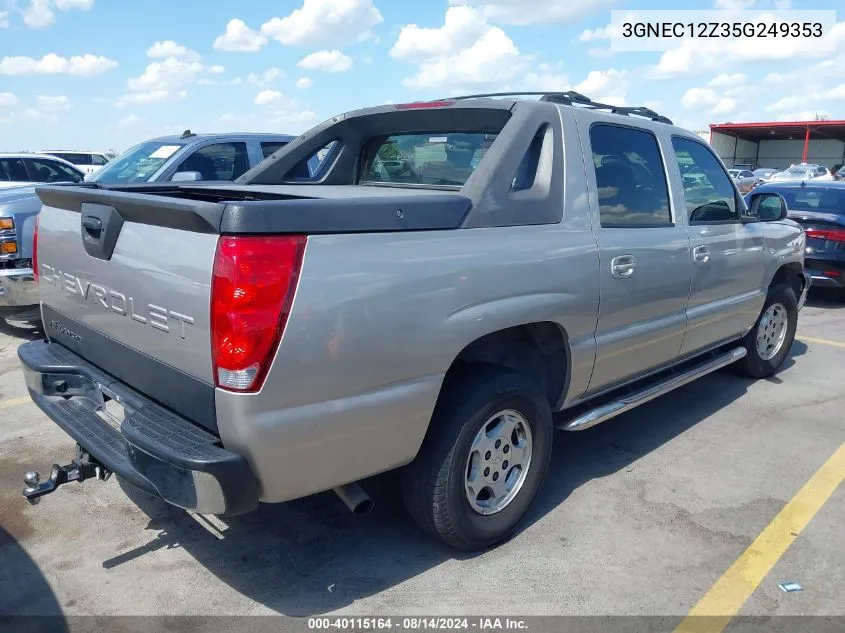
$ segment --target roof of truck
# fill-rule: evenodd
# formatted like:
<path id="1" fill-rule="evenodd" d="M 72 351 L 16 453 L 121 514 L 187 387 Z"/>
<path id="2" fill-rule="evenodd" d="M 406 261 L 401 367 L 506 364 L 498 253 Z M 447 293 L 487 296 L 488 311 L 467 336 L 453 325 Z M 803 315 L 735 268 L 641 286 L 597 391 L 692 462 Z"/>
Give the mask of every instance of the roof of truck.
<path id="1" fill-rule="evenodd" d="M 202 140 L 224 140 L 234 138 L 239 138 L 265 140 L 276 140 L 291 141 L 297 136 L 286 134 L 264 133 L 237 133 L 234 132 L 230 133 L 192 133 L 189 137 L 182 134 L 166 135 L 149 139 L 149 142 L 192 142 Z"/>

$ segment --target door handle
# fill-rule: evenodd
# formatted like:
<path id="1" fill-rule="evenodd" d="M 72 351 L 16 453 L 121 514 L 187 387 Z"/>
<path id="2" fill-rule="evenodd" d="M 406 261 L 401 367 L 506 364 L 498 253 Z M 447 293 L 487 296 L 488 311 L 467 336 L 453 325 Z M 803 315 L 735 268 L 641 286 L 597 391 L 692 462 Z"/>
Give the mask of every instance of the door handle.
<path id="1" fill-rule="evenodd" d="M 709 263 L 710 257 L 710 249 L 706 246 L 697 246 L 693 251 L 693 258 L 694 262 L 698 265 L 703 266 Z"/>
<path id="2" fill-rule="evenodd" d="M 633 275 L 635 268 L 635 260 L 633 256 L 629 255 L 614 257 L 611 262 L 611 270 L 613 278 L 622 279 L 629 278 Z"/>

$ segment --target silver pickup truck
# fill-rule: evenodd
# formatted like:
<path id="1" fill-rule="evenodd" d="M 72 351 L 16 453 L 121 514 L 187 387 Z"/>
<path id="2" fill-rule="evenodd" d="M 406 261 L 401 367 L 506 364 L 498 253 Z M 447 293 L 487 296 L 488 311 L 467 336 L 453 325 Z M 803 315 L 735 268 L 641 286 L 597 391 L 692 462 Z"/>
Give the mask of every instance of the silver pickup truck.
<path id="1" fill-rule="evenodd" d="M 42 480 L 37 472 L 26 473 L 23 495 L 33 503 L 69 481 L 116 476 L 174 505 L 197 513 L 231 515 L 333 489 L 356 512 L 373 506 L 361 481 L 396 469 L 409 512 L 424 530 L 458 549 L 478 550 L 511 536 L 546 478 L 555 429 L 584 430 L 723 366 L 755 378 L 774 375 L 789 352 L 809 283 L 803 268 L 805 237 L 778 194 L 751 195 L 747 206 L 719 158 L 705 142 L 648 109 L 606 106 L 573 92 L 540 97 L 489 95 L 378 107 L 339 115 L 310 130 L 231 184 L 192 184 L 43 186 L 36 240 L 41 306 L 47 338 L 18 348 L 29 390 L 36 404 L 77 442 L 77 456 Z M 316 155 L 323 157 L 317 170 L 307 168 Z"/>

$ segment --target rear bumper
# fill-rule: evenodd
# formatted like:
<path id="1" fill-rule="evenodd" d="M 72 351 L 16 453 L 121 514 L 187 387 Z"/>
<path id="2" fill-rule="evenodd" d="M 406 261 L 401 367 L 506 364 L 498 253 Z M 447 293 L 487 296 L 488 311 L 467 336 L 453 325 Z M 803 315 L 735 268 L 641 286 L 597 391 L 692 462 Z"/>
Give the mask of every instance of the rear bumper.
<path id="1" fill-rule="evenodd" d="M 22 268 L 20 269 L 0 269 L 0 308 L 27 308 L 39 304 L 38 288 L 31 268 Z"/>
<path id="2" fill-rule="evenodd" d="M 845 259 L 837 257 L 825 258 L 820 258 L 816 255 L 815 257 L 808 257 L 805 262 L 805 267 L 806 273 L 810 275 L 813 287 L 840 288 L 845 288 Z"/>
<path id="3" fill-rule="evenodd" d="M 234 515 L 249 512 L 259 504 L 259 485 L 245 458 L 222 448 L 220 439 L 141 395 L 98 369 L 59 344 L 33 340 L 20 346 L 18 350 L 29 392 L 35 404 L 84 449 L 119 477 L 173 505 L 202 514 Z M 122 422 L 110 421 L 101 412 L 106 399 L 114 399 L 122 405 L 125 413 Z"/>

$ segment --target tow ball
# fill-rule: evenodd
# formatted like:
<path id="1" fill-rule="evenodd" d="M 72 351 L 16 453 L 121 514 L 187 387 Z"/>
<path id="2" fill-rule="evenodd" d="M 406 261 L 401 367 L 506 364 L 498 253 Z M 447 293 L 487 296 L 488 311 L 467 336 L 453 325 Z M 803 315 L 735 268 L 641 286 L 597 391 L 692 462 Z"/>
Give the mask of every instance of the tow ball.
<path id="1" fill-rule="evenodd" d="M 40 474 L 36 471 L 30 471 L 25 474 L 24 479 L 25 486 L 22 494 L 32 506 L 38 504 L 43 496 L 53 492 L 63 485 L 72 482 L 82 482 L 88 479 L 94 479 L 105 481 L 111 476 L 112 472 L 96 460 L 88 453 L 80 449 L 76 457 L 70 464 L 62 466 L 56 464 L 52 465 L 50 477 L 42 483 Z"/>

